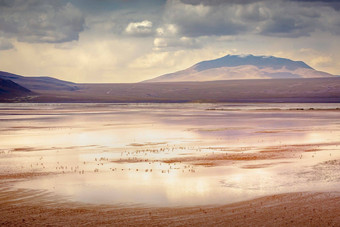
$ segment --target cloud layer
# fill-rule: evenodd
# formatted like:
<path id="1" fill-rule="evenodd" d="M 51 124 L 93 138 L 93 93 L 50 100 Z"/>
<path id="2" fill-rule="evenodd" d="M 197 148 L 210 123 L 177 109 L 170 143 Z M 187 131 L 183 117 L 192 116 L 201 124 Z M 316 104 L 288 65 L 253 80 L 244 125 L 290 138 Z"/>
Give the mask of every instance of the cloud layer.
<path id="1" fill-rule="evenodd" d="M 332 1 L 325 2 L 319 1 L 296 0 L 292 1 L 282 0 L 277 1 L 255 0 L 233 1 L 209 0 L 174 0 L 168 2 L 165 18 L 166 22 L 177 25 L 179 30 L 182 35 L 191 37 L 210 36 L 236 35 L 241 34 L 256 34 L 265 36 L 288 37 L 294 38 L 304 36 L 310 36 L 313 32 L 318 30 L 331 33 L 337 33 L 340 29 L 340 15 L 334 8 L 338 4 Z"/>
<path id="2" fill-rule="evenodd" d="M 97 9 L 103 16 L 99 16 L 93 13 L 88 16 L 70 2 L 65 0 L 58 1 L 50 0 L 0 0 L 0 36 L 7 38 L 15 38 L 20 42 L 43 43 L 58 43 L 67 42 L 79 39 L 79 35 L 84 31 L 86 21 L 93 21 L 92 17 L 99 18 L 99 23 L 94 24 L 88 23 L 88 30 L 93 25 L 107 27 L 106 23 L 115 24 L 111 32 L 120 35 L 127 35 L 143 37 L 148 36 L 153 36 L 157 39 L 156 44 L 162 39 L 175 38 L 194 38 L 206 36 L 231 36 L 253 34 L 264 36 L 287 37 L 293 38 L 307 36 L 316 31 L 322 31 L 338 35 L 340 31 L 339 1 L 331 0 L 322 1 L 318 0 L 279 0 L 275 1 L 261 0 L 168 0 L 163 7 L 154 8 L 157 12 L 152 11 L 152 0 L 146 1 L 147 9 L 134 8 L 132 2 L 138 7 L 142 6 L 140 1 L 135 0 L 125 4 L 130 7 L 124 7 L 124 2 L 119 0 L 105 3 L 111 11 L 103 13 L 104 1 L 97 5 L 102 7 Z M 90 6 L 94 6 L 94 0 L 87 0 L 88 7 L 81 7 L 88 11 Z M 169 30 L 170 25 L 177 30 Z M 122 6 L 121 10 L 113 8 Z M 177 42 L 181 47 L 181 42 Z"/>
<path id="3" fill-rule="evenodd" d="M 0 3 L 0 34 L 4 37 L 15 37 L 18 41 L 36 43 L 57 43 L 66 42 L 74 40 L 78 40 L 80 31 L 81 33 L 84 29 L 84 23 L 85 21 L 82 13 L 69 2 L 64 1 L 42 0 L 15 0 L 11 1 L 7 0 L 2 0 Z"/>

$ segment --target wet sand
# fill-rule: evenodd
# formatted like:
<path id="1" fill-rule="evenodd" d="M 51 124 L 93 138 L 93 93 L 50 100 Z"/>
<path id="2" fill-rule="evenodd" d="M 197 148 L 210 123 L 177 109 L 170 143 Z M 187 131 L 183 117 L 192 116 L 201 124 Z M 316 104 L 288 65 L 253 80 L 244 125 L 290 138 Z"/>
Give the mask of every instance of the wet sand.
<path id="1" fill-rule="evenodd" d="M 339 226 L 340 222 L 340 193 L 315 193 L 305 192 L 273 195 L 247 201 L 220 206 L 175 207 L 170 208 L 110 206 L 85 204 L 65 202 L 60 201 L 53 203 L 47 201 L 41 198 L 42 196 L 36 196 L 37 192 L 27 191 L 13 191 L 8 197 L 8 193 L 1 191 L 0 194 L 1 199 L 0 206 L 0 226 L 7 226 L 115 226 Z M 15 200 L 19 197 L 28 199 Z"/>
<path id="2" fill-rule="evenodd" d="M 1 131 L 0 136 L 0 226 L 73 226 L 77 225 L 138 226 L 298 226 L 340 226 L 340 198 L 340 120 L 338 106 L 303 104 L 286 105 L 280 110 L 275 105 L 265 106 L 162 105 L 133 105 L 127 106 L 105 105 L 23 105 L 0 106 Z"/>

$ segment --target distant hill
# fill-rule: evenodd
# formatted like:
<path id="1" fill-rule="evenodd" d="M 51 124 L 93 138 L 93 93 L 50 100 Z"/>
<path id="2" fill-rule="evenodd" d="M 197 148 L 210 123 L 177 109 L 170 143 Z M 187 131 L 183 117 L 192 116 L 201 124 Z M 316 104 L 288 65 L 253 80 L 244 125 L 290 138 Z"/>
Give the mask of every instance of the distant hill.
<path id="1" fill-rule="evenodd" d="M 61 80 L 50 77 L 26 77 L 6 72 L 0 71 L 0 78 L 10 80 L 24 87 L 34 91 L 47 91 L 52 90 L 67 91 L 71 91 L 78 90 L 78 88 L 76 84 L 71 82 Z"/>
<path id="2" fill-rule="evenodd" d="M 0 77 L 0 100 L 6 100 L 24 96 L 32 95 L 33 93 L 33 92 L 26 88 L 10 80 L 2 79 Z"/>
<path id="3" fill-rule="evenodd" d="M 270 56 L 239 55 L 226 55 L 224 57 L 212 60 L 200 62 L 187 69 L 173 73 L 163 75 L 143 82 L 172 82 L 195 81 L 233 80 L 244 79 L 262 79 L 297 78 L 313 78 L 332 77 L 335 75 L 315 70 L 302 61 L 293 61 L 289 59 Z"/>
<path id="4" fill-rule="evenodd" d="M 0 102 L 10 102 L 65 103 L 138 103 L 171 103 L 194 102 L 328 102 L 340 102 L 340 77 L 314 78 L 267 79 L 225 80 L 197 82 L 169 82 L 147 83 L 129 83 L 77 84 L 48 77 L 26 77 L 15 75 L 15 74 L 0 72 Z"/>

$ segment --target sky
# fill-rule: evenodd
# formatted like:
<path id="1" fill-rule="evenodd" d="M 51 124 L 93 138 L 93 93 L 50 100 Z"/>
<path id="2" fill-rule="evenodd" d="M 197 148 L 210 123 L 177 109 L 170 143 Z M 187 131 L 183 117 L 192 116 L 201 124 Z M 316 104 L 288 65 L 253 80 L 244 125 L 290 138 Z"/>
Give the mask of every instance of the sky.
<path id="1" fill-rule="evenodd" d="M 60 79 L 83 83 L 124 83 L 137 82 L 187 68 L 200 61 L 218 58 L 228 54 L 240 54 L 269 55 L 303 61 L 312 67 L 318 70 L 340 75 L 340 0 L 166 0 L 0 0 L 0 70 L 27 76 L 50 76 Z"/>

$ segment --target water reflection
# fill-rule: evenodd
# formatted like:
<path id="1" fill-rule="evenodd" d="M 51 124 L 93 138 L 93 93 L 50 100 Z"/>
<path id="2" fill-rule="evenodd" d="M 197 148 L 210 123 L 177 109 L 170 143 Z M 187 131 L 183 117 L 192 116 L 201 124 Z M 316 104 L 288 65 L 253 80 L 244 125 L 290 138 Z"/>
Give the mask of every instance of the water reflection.
<path id="1" fill-rule="evenodd" d="M 37 177 L 16 183 L 13 187 L 20 188 L 45 189 L 75 201 L 131 205 L 140 204 L 163 206 L 201 205 L 233 202 L 264 195 L 284 192 L 314 190 L 337 190 L 340 182 L 340 172 L 332 163 L 340 159 L 340 113 L 338 104 L 237 104 L 131 104 L 125 105 L 107 104 L 0 104 L 1 131 L 0 136 L 0 170 L 7 173 L 28 172 L 49 172 L 53 175 Z M 310 177 L 321 172 L 320 177 Z"/>

